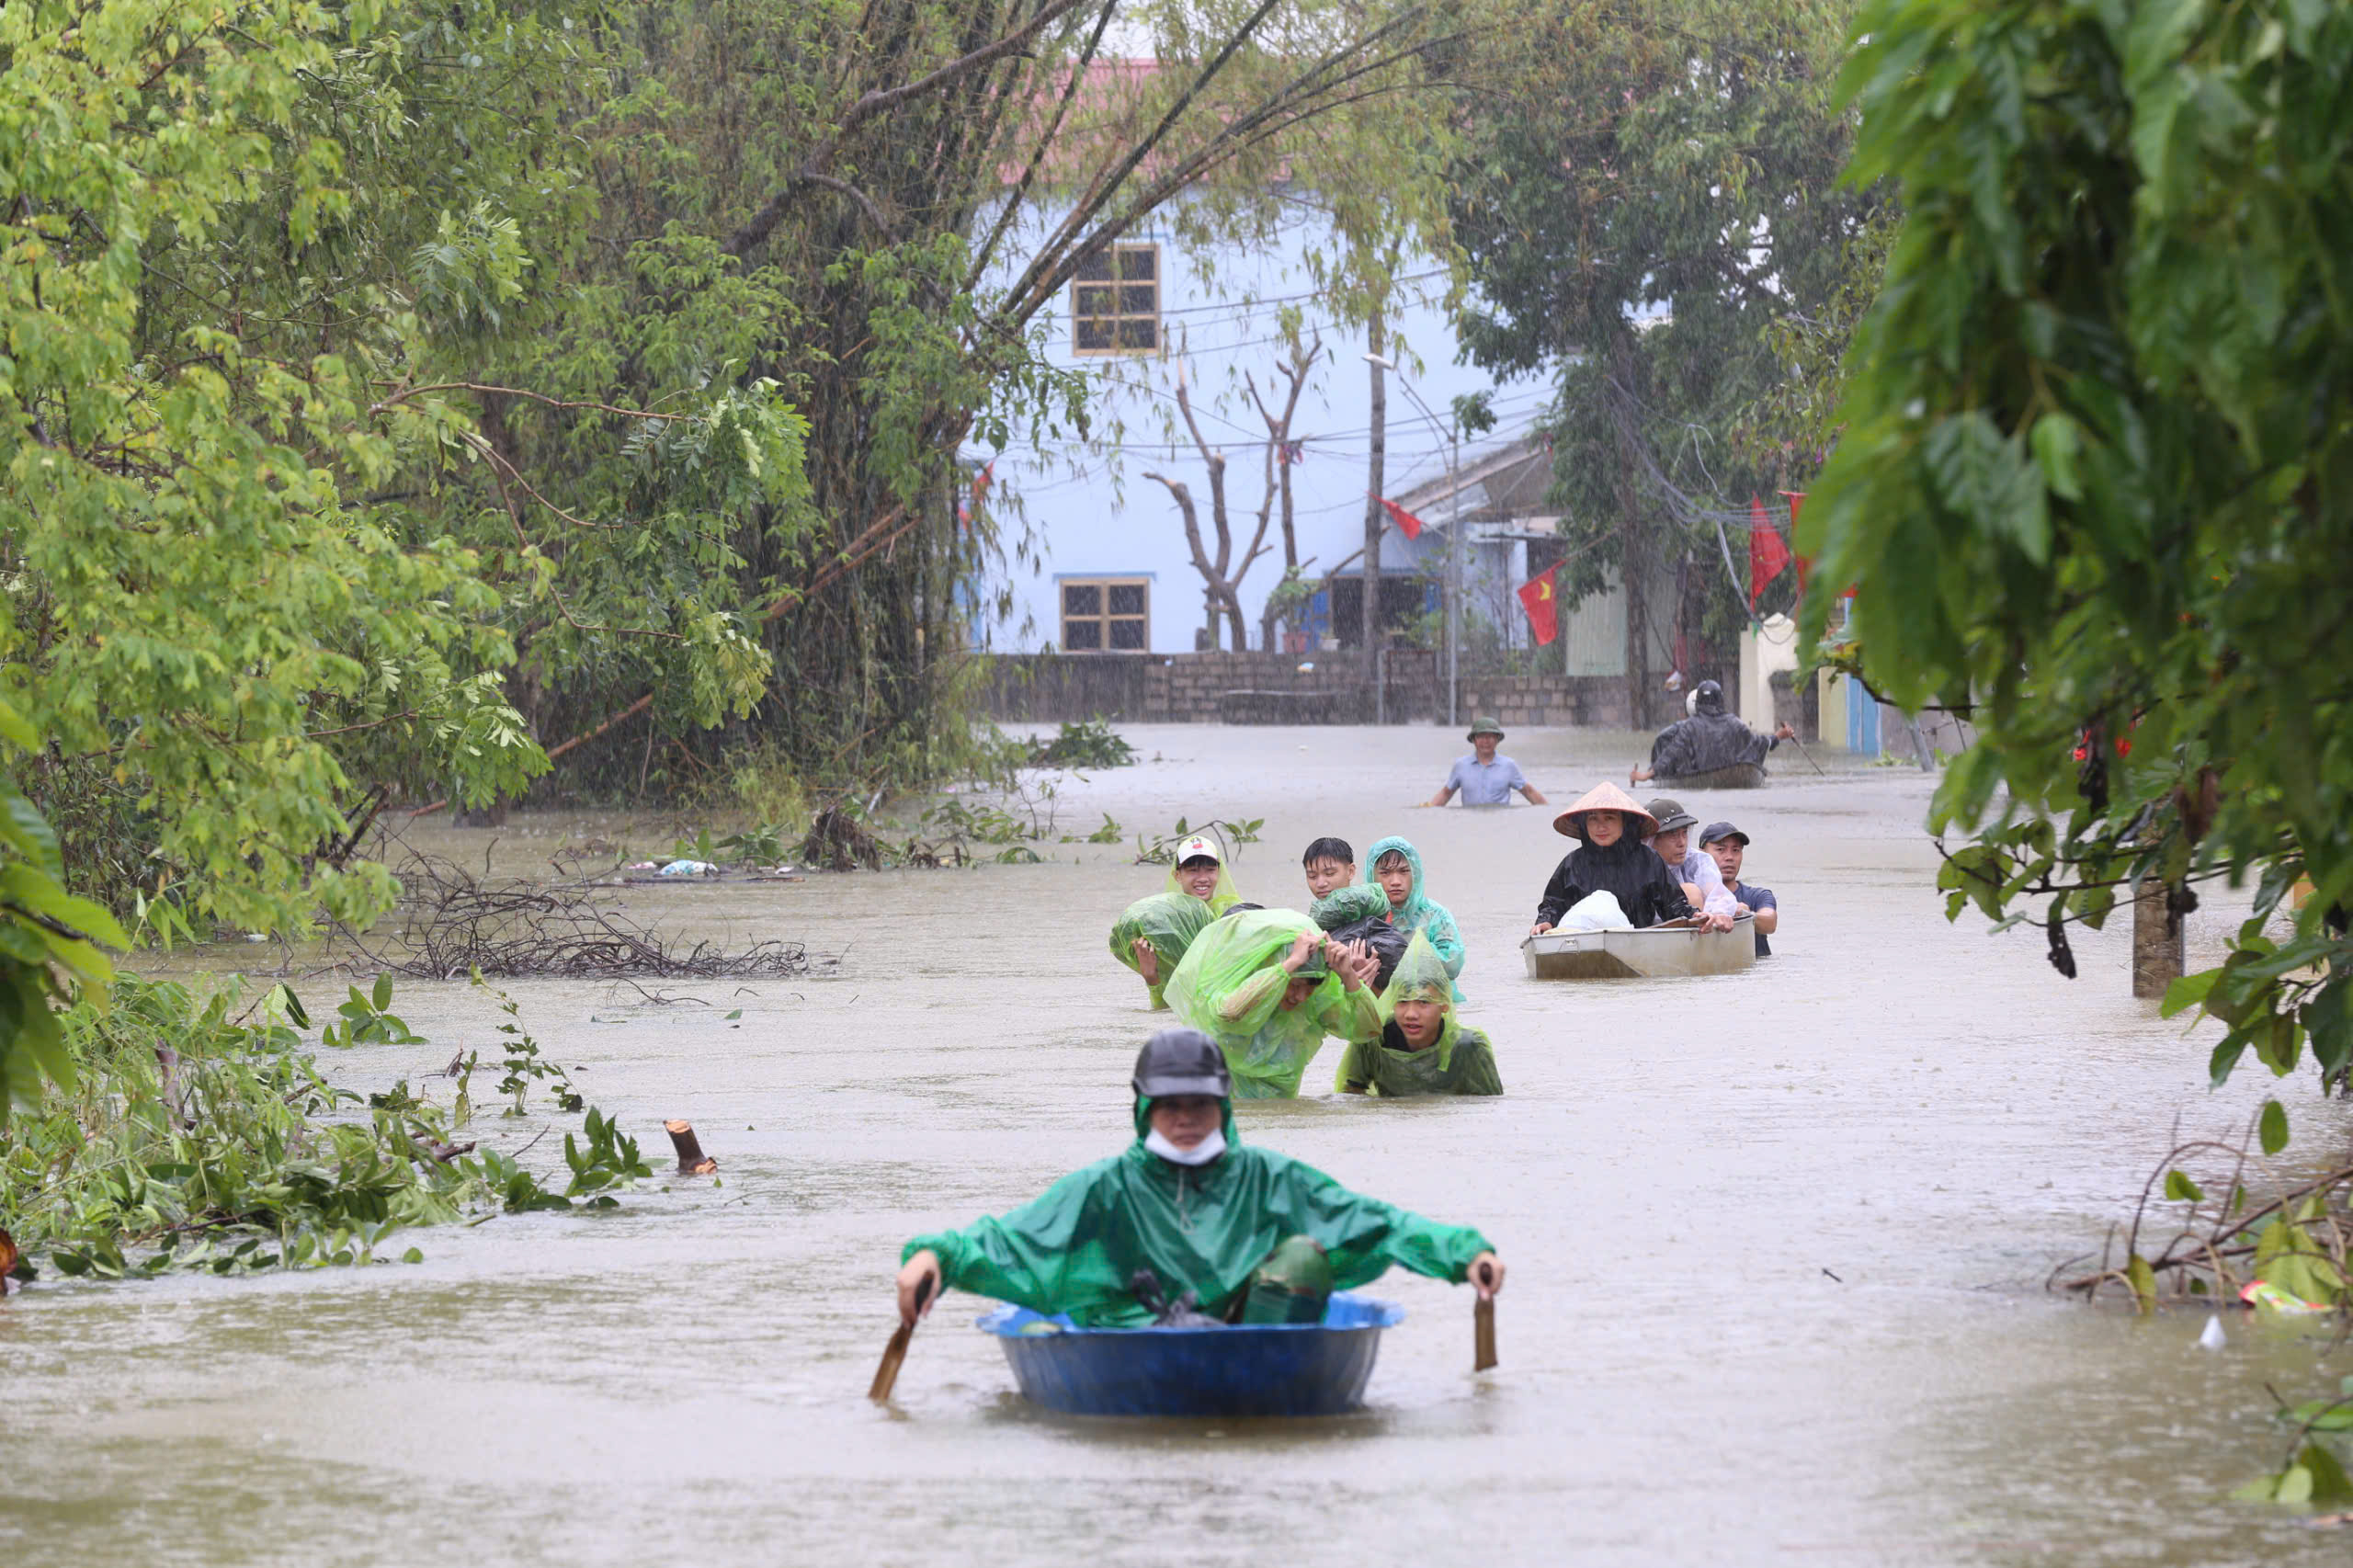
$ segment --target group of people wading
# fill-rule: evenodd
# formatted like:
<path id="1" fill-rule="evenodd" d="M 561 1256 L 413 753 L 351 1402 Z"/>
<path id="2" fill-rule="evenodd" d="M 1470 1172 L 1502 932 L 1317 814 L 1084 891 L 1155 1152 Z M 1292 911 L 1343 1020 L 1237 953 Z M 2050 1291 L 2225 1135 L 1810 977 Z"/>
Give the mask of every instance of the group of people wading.
<path id="1" fill-rule="evenodd" d="M 1503 1093 L 1491 1040 L 1459 1018 L 1466 947 L 1451 912 L 1428 894 L 1421 855 L 1401 835 L 1377 839 L 1360 863 L 1347 840 L 1319 836 L 1302 854 L 1308 908 L 1268 908 L 1241 899 L 1216 839 L 1197 834 L 1178 845 L 1163 890 L 1122 910 L 1109 935 L 1110 954 L 1142 980 L 1151 1009 L 1173 1011 L 1183 1025 L 1153 1034 L 1131 1073 L 1133 1141 L 1121 1153 L 1075 1172 L 1019 1210 L 907 1242 L 896 1286 L 901 1317 L 912 1324 L 947 1286 L 1013 1302 L 1078 1327 L 1320 1322 L 1331 1291 L 1370 1281 L 1392 1265 L 1495 1294 L 1505 1268 L 1485 1237 L 1354 1193 L 1318 1170 L 1239 1140 L 1233 1101 L 1298 1096 L 1309 1065 L 1329 1040 L 1342 1041 L 1335 1089 L 1384 1097 Z M 1682 921 L 1722 931 L 1752 915 L 1760 954 L 1779 915 L 1773 894 L 1739 880 L 1748 837 L 1728 822 L 1712 824 L 1690 846 L 1695 819 L 1671 799 L 1638 803 L 1605 783 L 1556 816 L 1554 830 L 1578 842 L 1553 871 L 1536 907 L 1536 934 L 1572 922 L 1600 929 Z M 1433 806 L 1461 792 L 1466 805 L 1546 800 L 1497 749 L 1501 727 L 1482 718 Z"/>

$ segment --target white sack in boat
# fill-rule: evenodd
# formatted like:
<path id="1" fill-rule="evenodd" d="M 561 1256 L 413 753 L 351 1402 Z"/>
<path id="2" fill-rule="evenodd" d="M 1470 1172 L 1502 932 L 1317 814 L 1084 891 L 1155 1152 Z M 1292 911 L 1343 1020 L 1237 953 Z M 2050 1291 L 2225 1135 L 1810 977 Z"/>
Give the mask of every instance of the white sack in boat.
<path id="1" fill-rule="evenodd" d="M 1634 929 L 1614 893 L 1604 891 L 1592 893 L 1567 910 L 1555 928 L 1566 932 L 1585 932 Z"/>

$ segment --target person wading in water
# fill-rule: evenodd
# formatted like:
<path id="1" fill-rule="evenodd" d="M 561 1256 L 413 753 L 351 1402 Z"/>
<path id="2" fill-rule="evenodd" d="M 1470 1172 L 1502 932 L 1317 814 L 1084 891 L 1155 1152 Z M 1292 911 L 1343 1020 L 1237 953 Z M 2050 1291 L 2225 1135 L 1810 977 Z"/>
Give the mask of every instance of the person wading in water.
<path id="1" fill-rule="evenodd" d="M 1214 922 L 1198 937 L 1163 989 L 1167 1002 L 1185 1022 L 1211 1035 L 1223 1051 L 1242 1099 L 1296 1096 L 1306 1068 L 1328 1037 L 1349 1040 L 1376 1037 L 1381 1023 L 1370 984 L 1378 972 L 1378 960 L 1361 946 L 1335 944 L 1312 918 L 1290 910 L 1241 912 Z"/>
<path id="2" fill-rule="evenodd" d="M 1440 1223 L 1352 1191 L 1314 1167 L 1239 1140 L 1232 1114 L 1230 1074 L 1216 1043 L 1196 1030 L 1173 1028 L 1154 1034 L 1139 1053 L 1132 1074 L 1134 1141 L 1120 1153 L 1065 1176 L 1029 1204 L 961 1229 L 918 1236 L 905 1244 L 895 1289 L 901 1320 L 912 1325 L 947 1287 L 1010 1302 L 1086 1327 L 1135 1327 L 1167 1321 L 1317 1322 L 1330 1290 L 1367 1284 L 1393 1266 L 1453 1283 L 1472 1282 L 1483 1299 L 1502 1288 L 1505 1266 L 1478 1230 Z"/>
<path id="3" fill-rule="evenodd" d="M 1109 942 L 1114 958 L 1138 973 L 1146 985 L 1150 1008 L 1165 1010 L 1164 989 L 1194 937 L 1211 921 L 1241 906 L 1240 894 L 1225 868 L 1220 845 L 1209 835 L 1192 835 L 1179 844 L 1162 893 L 1129 905 L 1115 923 Z"/>
<path id="4" fill-rule="evenodd" d="M 1493 1096 L 1504 1092 L 1487 1035 L 1461 1024 L 1445 967 L 1425 936 L 1415 934 L 1381 1000 L 1384 1027 L 1378 1040 L 1351 1042 L 1343 1054 L 1336 1083 L 1342 1093 L 1397 1097 L 1423 1095 Z"/>

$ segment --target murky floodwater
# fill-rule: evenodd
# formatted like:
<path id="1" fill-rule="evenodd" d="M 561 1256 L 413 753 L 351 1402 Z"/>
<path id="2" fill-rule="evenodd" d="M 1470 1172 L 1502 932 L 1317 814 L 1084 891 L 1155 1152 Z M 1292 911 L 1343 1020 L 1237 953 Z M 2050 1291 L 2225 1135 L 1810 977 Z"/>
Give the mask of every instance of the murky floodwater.
<path id="1" fill-rule="evenodd" d="M 0 1306 L 0 1555 L 17 1563 L 1029 1562 L 2342 1562 L 2346 1540 L 2221 1497 L 2279 1452 L 2260 1384 L 2316 1391 L 2316 1341 L 2234 1321 L 2223 1353 L 2197 1350 L 2195 1316 L 2139 1323 L 2044 1297 L 2043 1275 L 2124 1211 L 2173 1128 L 2224 1130 L 2261 1101 L 2254 1075 L 2210 1096 L 2200 1045 L 2128 996 L 2126 929 L 2078 938 L 2081 981 L 2053 975 L 2034 933 L 1997 938 L 1942 920 L 1918 772 L 1786 759 L 1770 791 L 1686 801 L 1753 834 L 1749 873 L 1782 897 L 1778 957 L 1749 973 L 1679 984 L 1540 985 L 1521 978 L 1515 945 L 1558 852 L 1546 811 L 1417 811 L 1460 745 L 1434 731 L 1133 730 L 1151 763 L 1062 785 L 1062 821 L 1165 832 L 1177 815 L 1267 819 L 1234 869 L 1247 898 L 1299 902 L 1298 848 L 1315 834 L 1411 835 L 1470 940 L 1469 1012 L 1497 1041 L 1504 1099 L 1392 1105 L 1330 1098 L 1327 1053 L 1300 1103 L 1245 1106 L 1241 1129 L 1365 1190 L 1488 1232 L 1510 1262 L 1498 1371 L 1472 1376 L 1469 1293 L 1393 1273 L 1374 1290 L 1403 1303 L 1360 1416 L 1304 1426 L 1127 1424 L 1061 1418 L 1023 1404 L 970 1299 L 952 1297 L 917 1335 L 891 1412 L 861 1397 L 892 1321 L 888 1285 L 905 1235 L 1009 1206 L 1126 1141 L 1128 1064 L 1153 1019 L 1102 944 L 1112 914 L 1162 874 L 1083 845 L 1041 866 L 817 879 L 801 885 L 632 890 L 632 910 L 844 955 L 833 976 L 749 986 L 667 983 L 672 1006 L 609 984 L 517 983 L 526 1019 L 592 1098 L 662 1153 L 661 1117 L 690 1117 L 724 1180 L 664 1185 L 609 1214 L 515 1217 L 414 1235 L 426 1263 L 272 1278 L 45 1287 Z M 407 985 L 404 1013 L 435 1044 L 336 1057 L 346 1080 L 376 1088 L 490 1040 L 494 1017 L 464 985 Z M 1634 756 L 1635 738 L 1563 732 L 1517 735 L 1509 748 L 1558 804 Z M 536 865 L 554 835 L 506 829 L 501 864 Z M 2346 1129 L 2297 1095 L 2302 1138 Z M 476 1123 L 510 1149 L 540 1126 Z M 478 858 L 490 832 L 439 837 Z"/>

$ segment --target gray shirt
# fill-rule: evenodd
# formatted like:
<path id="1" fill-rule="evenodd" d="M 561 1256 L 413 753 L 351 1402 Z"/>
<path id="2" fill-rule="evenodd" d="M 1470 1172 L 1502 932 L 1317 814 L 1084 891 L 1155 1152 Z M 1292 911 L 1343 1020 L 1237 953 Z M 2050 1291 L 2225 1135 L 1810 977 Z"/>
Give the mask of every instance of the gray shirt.
<path id="1" fill-rule="evenodd" d="M 1507 805 L 1514 791 L 1528 789 L 1528 783 L 1515 761 L 1499 755 L 1491 763 L 1483 765 L 1474 753 L 1457 758 L 1447 779 L 1447 789 L 1460 791 L 1462 805 Z"/>

